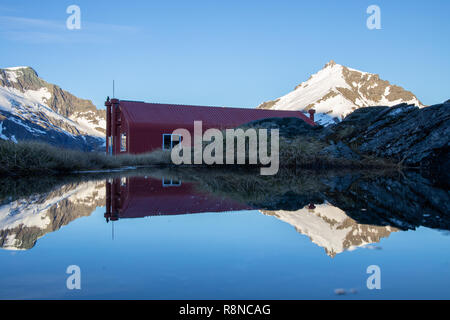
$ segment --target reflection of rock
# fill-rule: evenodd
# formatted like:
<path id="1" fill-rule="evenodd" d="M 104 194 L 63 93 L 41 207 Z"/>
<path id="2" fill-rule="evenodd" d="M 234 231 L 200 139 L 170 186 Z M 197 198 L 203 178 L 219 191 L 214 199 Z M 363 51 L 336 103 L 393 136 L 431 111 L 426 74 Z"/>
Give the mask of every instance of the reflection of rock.
<path id="1" fill-rule="evenodd" d="M 315 209 L 310 209 L 309 206 L 296 211 L 286 211 L 282 210 L 276 211 L 261 211 L 267 215 L 272 215 L 281 220 L 292 225 L 300 233 L 309 237 L 313 243 L 324 248 L 327 255 L 332 257 L 346 250 L 351 250 L 357 247 L 362 247 L 368 244 L 379 242 L 381 238 L 388 237 L 392 233 L 399 230 L 389 226 L 379 226 L 359 224 L 354 220 L 346 215 L 344 211 L 327 203 L 319 205 L 315 205 Z"/>
<path id="2" fill-rule="evenodd" d="M 333 187 L 326 192 L 326 198 L 329 202 L 345 211 L 348 215 L 360 223 L 384 226 L 392 226 L 403 230 L 414 229 L 420 226 L 438 229 L 450 229 L 450 193 L 446 188 L 435 184 L 430 180 L 414 172 L 406 172 L 403 177 L 383 177 L 361 178 L 345 188 L 337 190 Z"/>
<path id="3" fill-rule="evenodd" d="M 105 199 L 104 194 L 104 182 L 87 182 L 78 184 L 68 184 L 54 191 L 17 200 L 0 206 L 0 246 L 5 249 L 19 250 L 32 248 L 38 239 L 47 233 L 55 231 L 79 217 L 90 215 L 95 208 L 104 204 Z"/>
<path id="4" fill-rule="evenodd" d="M 413 229 L 422 226 L 437 229 L 450 230 L 450 195 L 447 185 L 439 178 L 435 181 L 430 177 L 425 177 L 417 172 L 380 172 L 323 172 L 301 171 L 297 173 L 286 170 L 280 170 L 276 176 L 261 176 L 256 173 L 241 171 L 235 174 L 231 171 L 193 170 L 184 169 L 169 169 L 165 174 L 175 173 L 184 180 L 196 181 L 202 190 L 228 197 L 257 209 L 273 211 L 296 211 L 305 207 L 310 203 L 319 204 L 326 201 L 345 212 L 348 216 L 360 224 L 383 226 L 389 226 L 404 230 Z"/>

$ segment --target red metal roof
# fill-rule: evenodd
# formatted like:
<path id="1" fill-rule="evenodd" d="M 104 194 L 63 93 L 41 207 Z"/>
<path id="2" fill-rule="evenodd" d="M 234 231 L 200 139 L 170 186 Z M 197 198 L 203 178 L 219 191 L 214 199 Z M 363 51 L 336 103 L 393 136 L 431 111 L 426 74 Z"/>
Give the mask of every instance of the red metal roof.
<path id="1" fill-rule="evenodd" d="M 194 121 L 202 121 L 204 125 L 212 127 L 231 126 L 238 126 L 249 122 L 266 118 L 274 118 L 295 117 L 300 118 L 312 125 L 316 124 L 300 111 L 293 111 L 271 110 L 223 107 L 194 106 L 190 105 L 164 104 L 138 102 L 134 101 L 120 100 L 120 106 L 122 111 L 133 124 L 140 124 L 144 125 L 151 124 L 156 124 L 160 125 L 165 124 L 188 125 L 192 125 Z"/>

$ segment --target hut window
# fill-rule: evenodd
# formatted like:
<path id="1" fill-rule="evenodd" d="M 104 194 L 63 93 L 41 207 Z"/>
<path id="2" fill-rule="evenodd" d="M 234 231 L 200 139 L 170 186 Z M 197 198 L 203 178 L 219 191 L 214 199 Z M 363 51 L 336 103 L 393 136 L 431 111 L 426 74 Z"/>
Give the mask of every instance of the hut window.
<path id="1" fill-rule="evenodd" d="M 171 149 L 171 134 L 163 134 L 163 149 L 167 150 Z"/>
<path id="2" fill-rule="evenodd" d="M 163 150 L 170 150 L 174 147 L 179 143 L 181 142 L 181 137 L 180 135 L 168 134 L 163 134 L 163 144 L 162 146 Z"/>
<path id="3" fill-rule="evenodd" d="M 176 187 L 181 186 L 181 180 L 178 179 L 164 178 L 162 180 L 162 185 L 163 187 L 167 187 L 176 186 Z"/>
<path id="4" fill-rule="evenodd" d="M 125 152 L 127 148 L 126 149 L 127 143 L 127 138 L 126 133 L 122 133 L 121 136 L 120 150 L 121 152 Z"/>
<path id="5" fill-rule="evenodd" d="M 181 136 L 179 135 L 172 135 L 172 148 L 173 148 L 178 144 L 179 144 L 181 140 Z"/>

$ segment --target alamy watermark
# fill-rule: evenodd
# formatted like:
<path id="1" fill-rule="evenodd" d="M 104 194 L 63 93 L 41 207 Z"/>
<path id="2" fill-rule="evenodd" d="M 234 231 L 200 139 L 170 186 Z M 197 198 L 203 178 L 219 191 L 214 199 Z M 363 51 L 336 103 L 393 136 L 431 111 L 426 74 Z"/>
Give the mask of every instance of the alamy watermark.
<path id="1" fill-rule="evenodd" d="M 173 136 L 181 137 L 181 141 L 171 150 L 171 159 L 174 164 L 204 164 L 211 165 L 216 164 L 220 165 L 227 164 L 242 164 L 259 165 L 266 166 L 260 168 L 261 175 L 274 175 L 278 172 L 279 166 L 279 129 L 274 129 L 270 130 L 270 137 L 267 129 L 259 129 L 249 128 L 245 130 L 241 129 L 225 129 L 225 138 L 223 131 L 215 128 L 209 128 L 203 134 L 203 126 L 202 121 L 194 121 L 194 134 L 193 141 L 189 130 L 182 128 L 177 129 L 172 132 Z M 270 154 L 268 151 L 269 139 L 270 141 Z"/>
<path id="2" fill-rule="evenodd" d="M 367 18 L 366 25 L 369 30 L 380 29 L 381 29 L 381 10 L 379 6 L 377 5 L 371 5 L 367 8 L 366 13 L 371 15 Z"/>
<path id="3" fill-rule="evenodd" d="M 66 283 L 66 285 L 67 289 L 72 290 L 76 289 L 77 290 L 81 290 L 81 270 L 79 266 L 75 265 L 69 265 L 66 270 L 66 274 L 67 274 L 71 275 L 67 278 Z"/>
<path id="4" fill-rule="evenodd" d="M 381 270 L 379 266 L 377 265 L 371 265 L 367 267 L 366 272 L 367 274 L 371 274 L 368 278 L 366 282 L 367 288 L 370 290 L 377 289 L 381 289 Z"/>
<path id="5" fill-rule="evenodd" d="M 81 10 L 79 6 L 77 5 L 71 5 L 67 7 L 66 12 L 66 13 L 71 15 L 66 19 L 66 25 L 67 29 L 72 30 L 77 30 L 81 29 Z"/>

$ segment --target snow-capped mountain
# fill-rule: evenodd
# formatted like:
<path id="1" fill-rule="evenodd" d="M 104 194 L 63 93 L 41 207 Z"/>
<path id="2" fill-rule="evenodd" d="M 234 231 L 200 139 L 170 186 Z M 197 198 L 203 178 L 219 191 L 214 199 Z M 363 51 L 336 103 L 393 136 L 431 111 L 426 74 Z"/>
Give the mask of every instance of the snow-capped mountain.
<path id="1" fill-rule="evenodd" d="M 0 139 L 13 141 L 26 140 L 44 141 L 57 146 L 72 148 L 89 151 L 94 150 L 103 150 L 105 139 L 104 135 L 106 123 L 104 110 L 97 110 L 91 101 L 78 98 L 56 85 L 48 83 L 40 78 L 36 72 L 31 67 L 15 67 L 13 68 L 0 69 Z"/>
<path id="2" fill-rule="evenodd" d="M 391 233 L 399 230 L 390 226 L 380 226 L 360 224 L 351 218 L 342 210 L 328 203 L 316 205 L 314 209 L 306 207 L 296 211 L 286 211 L 282 210 L 274 211 L 262 211 L 262 214 L 271 215 L 291 225 L 300 233 L 308 236 L 313 243 L 325 249 L 326 254 L 332 257 L 345 251 L 350 251 L 359 247 L 368 248 L 375 248 L 369 244 L 378 243 L 382 238 L 388 237 Z"/>
<path id="3" fill-rule="evenodd" d="M 414 104 L 420 107 L 425 107 L 414 94 L 398 86 L 391 84 L 387 81 L 380 79 L 379 75 L 360 71 L 343 66 L 330 60 L 320 71 L 313 75 L 306 81 L 301 83 L 291 92 L 275 100 L 262 103 L 258 108 L 280 110 L 301 110 L 306 112 L 310 109 L 316 109 L 315 121 L 320 124 L 327 125 L 340 121 L 344 117 L 356 109 L 361 107 L 376 106 L 393 106 L 402 103 Z"/>

